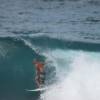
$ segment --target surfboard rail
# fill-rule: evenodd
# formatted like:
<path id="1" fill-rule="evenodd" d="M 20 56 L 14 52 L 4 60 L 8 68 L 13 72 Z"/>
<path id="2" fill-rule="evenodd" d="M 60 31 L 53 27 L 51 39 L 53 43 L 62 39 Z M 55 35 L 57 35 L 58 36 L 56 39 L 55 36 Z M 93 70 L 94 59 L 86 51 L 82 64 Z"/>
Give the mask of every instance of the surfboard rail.
<path id="1" fill-rule="evenodd" d="M 26 91 L 33 92 L 44 91 L 48 89 L 45 87 L 41 88 L 38 88 L 30 90 L 32 89 L 25 89 Z"/>

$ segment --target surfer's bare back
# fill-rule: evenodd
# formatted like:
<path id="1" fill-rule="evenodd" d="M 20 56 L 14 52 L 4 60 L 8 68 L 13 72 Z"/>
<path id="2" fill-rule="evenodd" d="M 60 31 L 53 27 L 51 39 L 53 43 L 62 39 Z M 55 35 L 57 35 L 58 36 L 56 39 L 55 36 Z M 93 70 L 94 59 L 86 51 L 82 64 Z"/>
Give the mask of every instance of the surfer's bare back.
<path id="1" fill-rule="evenodd" d="M 41 74 L 42 76 L 44 72 L 44 63 L 41 62 L 35 59 L 35 61 L 34 59 L 32 63 L 35 65 L 36 73 L 36 77 L 35 78 L 38 89 L 41 85 L 41 83 L 42 85 L 44 80 L 41 78 Z"/>

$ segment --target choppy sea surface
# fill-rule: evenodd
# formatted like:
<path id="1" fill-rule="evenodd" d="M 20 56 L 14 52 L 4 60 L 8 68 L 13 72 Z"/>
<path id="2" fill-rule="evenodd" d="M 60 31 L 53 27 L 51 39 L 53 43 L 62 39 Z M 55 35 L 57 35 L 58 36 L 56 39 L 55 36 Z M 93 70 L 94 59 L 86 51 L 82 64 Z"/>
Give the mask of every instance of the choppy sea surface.
<path id="1" fill-rule="evenodd" d="M 100 60 L 99 62 L 100 54 L 100 0 L 0 0 L 0 100 L 100 100 Z M 45 70 L 46 73 L 45 78 L 45 86 L 49 88 L 45 91 L 39 92 L 27 92 L 26 89 L 36 89 L 36 84 L 34 79 L 35 75 L 35 69 L 33 64 L 32 66 L 32 59 L 38 59 L 41 61 L 46 61 Z"/>

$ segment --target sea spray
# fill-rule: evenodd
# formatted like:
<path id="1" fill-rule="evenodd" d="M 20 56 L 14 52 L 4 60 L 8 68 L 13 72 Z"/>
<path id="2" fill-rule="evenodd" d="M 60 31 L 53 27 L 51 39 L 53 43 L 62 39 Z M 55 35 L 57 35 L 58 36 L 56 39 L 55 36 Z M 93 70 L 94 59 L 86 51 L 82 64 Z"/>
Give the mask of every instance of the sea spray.
<path id="1" fill-rule="evenodd" d="M 58 59 L 60 56 L 60 58 L 62 57 L 61 54 L 64 53 L 63 58 L 64 60 L 68 54 L 69 55 L 70 55 L 71 64 L 70 65 L 71 69 L 69 73 L 66 74 L 66 76 L 62 74 L 59 71 L 59 75 L 61 75 L 60 80 L 57 84 L 53 84 L 50 89 L 46 91 L 42 94 L 41 95 L 41 99 L 44 100 L 75 100 L 99 100 L 100 98 L 100 94 L 99 96 L 100 90 L 100 82 L 99 78 L 100 74 L 100 66 L 99 68 L 100 63 L 99 60 L 96 60 L 100 57 L 100 53 L 93 53 L 78 51 L 71 51 L 67 52 L 63 50 L 58 50 Z M 59 68 L 60 67 L 65 69 L 64 73 L 67 72 L 67 68 L 63 67 L 64 66 L 58 66 L 58 70 Z M 54 50 L 54 56 L 56 55 Z M 67 64 L 66 62 L 66 66 L 68 66 Z M 57 54 L 57 49 L 56 52 Z M 95 59 L 94 57 L 95 54 Z M 61 79 L 62 76 L 62 81 Z M 66 60 L 67 62 L 67 59 Z"/>

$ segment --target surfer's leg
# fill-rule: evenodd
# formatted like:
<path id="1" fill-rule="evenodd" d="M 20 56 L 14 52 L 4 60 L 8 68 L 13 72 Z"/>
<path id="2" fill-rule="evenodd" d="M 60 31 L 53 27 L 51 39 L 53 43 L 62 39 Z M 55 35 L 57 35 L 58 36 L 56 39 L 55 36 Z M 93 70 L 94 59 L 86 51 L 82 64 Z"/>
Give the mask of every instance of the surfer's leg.
<path id="1" fill-rule="evenodd" d="M 45 77 L 45 72 L 41 72 L 40 77 L 42 85 L 43 83 L 44 85 Z"/>
<path id="2" fill-rule="evenodd" d="M 38 89 L 40 86 L 40 79 L 37 75 L 35 79 Z"/>

